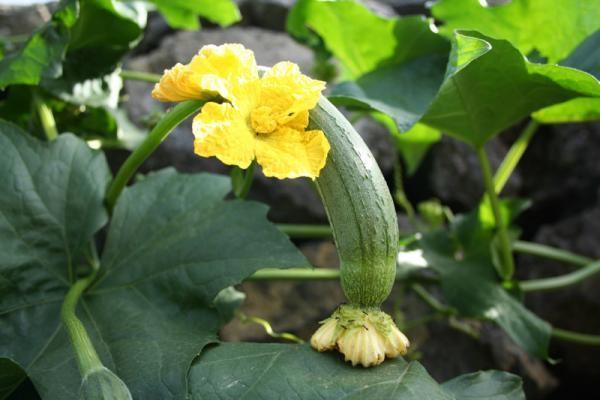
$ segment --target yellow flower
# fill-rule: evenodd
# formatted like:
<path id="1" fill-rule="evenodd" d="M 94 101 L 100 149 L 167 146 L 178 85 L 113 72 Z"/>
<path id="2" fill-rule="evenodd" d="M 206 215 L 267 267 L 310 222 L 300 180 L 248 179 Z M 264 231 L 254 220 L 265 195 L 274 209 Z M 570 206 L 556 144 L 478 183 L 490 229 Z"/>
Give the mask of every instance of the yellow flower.
<path id="1" fill-rule="evenodd" d="M 325 86 L 324 82 L 311 79 L 301 73 L 297 65 L 290 62 L 280 62 L 259 77 L 253 53 L 238 44 L 226 44 L 221 46 L 204 46 L 188 65 L 178 64 L 166 72 L 153 90 L 153 98 L 164 101 L 180 101 L 192 99 L 210 100 L 220 97 L 228 101 L 223 103 L 207 102 L 193 121 L 194 149 L 196 154 L 206 157 L 214 156 L 226 164 L 247 168 L 255 158 L 261 166 L 265 175 L 278 178 L 317 177 L 324 166 L 330 146 L 323 132 L 319 130 L 306 130 L 309 120 L 309 110 L 315 107 Z"/>

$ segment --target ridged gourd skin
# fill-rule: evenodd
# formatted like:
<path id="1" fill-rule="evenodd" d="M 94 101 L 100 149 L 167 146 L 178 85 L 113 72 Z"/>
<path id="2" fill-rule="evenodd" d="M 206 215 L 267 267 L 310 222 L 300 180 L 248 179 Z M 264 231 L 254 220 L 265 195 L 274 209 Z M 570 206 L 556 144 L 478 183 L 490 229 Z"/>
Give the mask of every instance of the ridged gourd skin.
<path id="1" fill-rule="evenodd" d="M 331 146 L 326 165 L 320 173 L 316 183 L 331 225 L 341 264 L 341 283 L 345 294 L 350 303 L 363 307 L 377 307 L 389 296 L 395 279 L 396 267 L 396 257 L 399 245 L 397 218 L 393 201 L 386 182 L 372 154 L 358 133 L 341 112 L 326 99 L 322 97 L 310 114 L 309 129 L 319 129 L 324 132 Z"/>

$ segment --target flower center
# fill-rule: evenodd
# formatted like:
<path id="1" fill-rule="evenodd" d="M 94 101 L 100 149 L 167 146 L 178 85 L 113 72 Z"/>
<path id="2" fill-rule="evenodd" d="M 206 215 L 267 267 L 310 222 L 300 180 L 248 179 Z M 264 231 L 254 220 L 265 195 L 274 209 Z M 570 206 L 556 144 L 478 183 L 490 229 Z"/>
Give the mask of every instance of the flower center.
<path id="1" fill-rule="evenodd" d="M 277 128 L 278 124 L 275 118 L 272 114 L 272 108 L 267 106 L 259 106 L 251 111 L 250 118 L 251 125 L 255 132 L 259 134 L 268 134 L 273 132 Z"/>

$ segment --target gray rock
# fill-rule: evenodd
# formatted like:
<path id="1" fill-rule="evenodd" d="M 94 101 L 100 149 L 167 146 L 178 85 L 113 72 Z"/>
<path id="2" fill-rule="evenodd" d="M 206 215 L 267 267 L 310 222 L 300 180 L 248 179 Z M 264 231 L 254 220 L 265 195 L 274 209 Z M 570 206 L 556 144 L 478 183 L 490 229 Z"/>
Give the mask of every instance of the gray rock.
<path id="1" fill-rule="evenodd" d="M 530 222 L 536 225 L 551 223 L 579 212 L 594 205 L 595 199 L 600 187 L 600 165 L 599 161 L 600 143 L 600 123 L 593 124 L 568 124 L 548 126 L 536 134 L 527 150 L 519 167 L 523 178 L 523 193 L 533 200 L 534 207 L 531 211 Z"/>
<path id="2" fill-rule="evenodd" d="M 244 23 L 254 26 L 261 27 L 267 29 L 279 31 L 285 31 L 286 21 L 288 13 L 294 4 L 296 0 L 236 0 L 243 16 Z"/>
<path id="3" fill-rule="evenodd" d="M 432 165 L 430 173 L 430 184 L 433 195 L 441 200 L 443 204 L 450 205 L 452 209 L 462 210 L 470 210 L 478 204 L 484 192 L 484 186 L 479 161 L 474 149 L 471 146 L 445 135 L 440 142 L 433 147 L 431 155 Z M 493 168 L 497 169 L 509 147 L 498 139 L 494 138 L 486 144 L 485 148 Z M 504 195 L 511 195 L 517 193 L 521 183 L 520 170 L 516 170 L 511 177 L 503 192 Z"/>
<path id="4" fill-rule="evenodd" d="M 49 20 L 50 21 L 53 5 L 41 4 L 23 7 L 24 6 L 4 5 L 0 5 L 0 35 L 4 36 L 21 35 L 25 35 L 30 33 Z"/>
<path id="5" fill-rule="evenodd" d="M 296 2 L 295 0 L 236 0 L 243 16 L 243 22 L 250 25 L 278 31 L 285 31 L 287 16 L 290 10 Z M 386 17 L 391 17 L 396 15 L 394 8 L 389 5 L 384 1 L 370 0 L 361 1 L 372 11 L 377 14 Z"/>
<path id="6" fill-rule="evenodd" d="M 395 157 L 395 144 L 391 135 L 387 129 L 370 118 L 363 118 L 354 124 L 355 129 L 361 136 L 373 154 L 378 163 L 378 164 L 384 175 L 389 176 L 392 174 Z"/>

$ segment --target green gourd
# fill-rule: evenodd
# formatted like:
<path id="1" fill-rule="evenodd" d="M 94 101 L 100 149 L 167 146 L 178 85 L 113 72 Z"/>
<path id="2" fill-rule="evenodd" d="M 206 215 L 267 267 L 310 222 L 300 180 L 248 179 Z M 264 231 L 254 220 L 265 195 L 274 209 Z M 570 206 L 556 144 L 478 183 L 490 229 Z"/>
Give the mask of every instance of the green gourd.
<path id="1" fill-rule="evenodd" d="M 360 136 L 340 111 L 322 96 L 317 106 L 310 113 L 310 129 L 319 129 L 324 132 L 331 146 L 327 162 L 316 182 L 332 228 L 341 264 L 341 282 L 345 295 L 351 304 L 362 307 L 378 307 L 390 294 L 395 279 L 396 257 L 398 250 L 398 230 L 397 219 L 393 201 L 385 180 L 372 154 Z"/>

